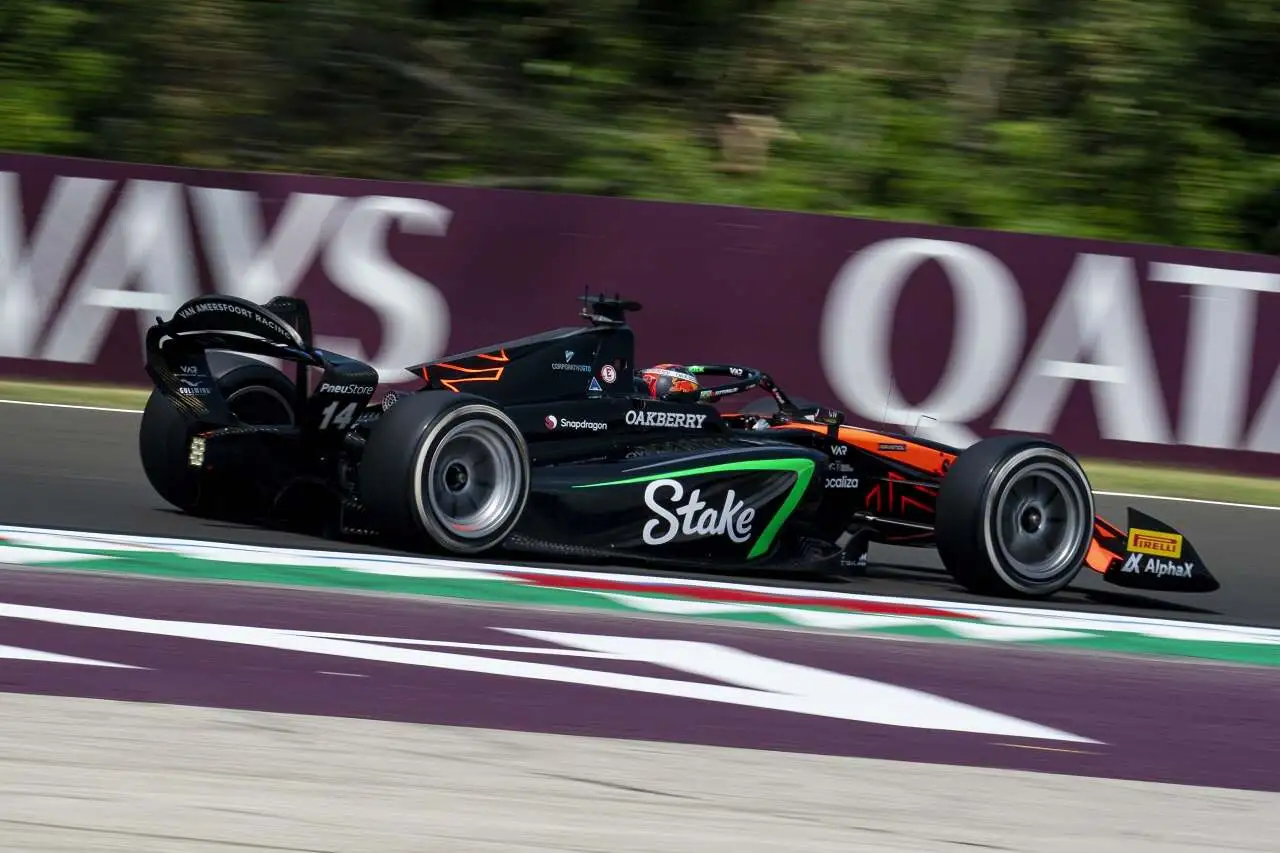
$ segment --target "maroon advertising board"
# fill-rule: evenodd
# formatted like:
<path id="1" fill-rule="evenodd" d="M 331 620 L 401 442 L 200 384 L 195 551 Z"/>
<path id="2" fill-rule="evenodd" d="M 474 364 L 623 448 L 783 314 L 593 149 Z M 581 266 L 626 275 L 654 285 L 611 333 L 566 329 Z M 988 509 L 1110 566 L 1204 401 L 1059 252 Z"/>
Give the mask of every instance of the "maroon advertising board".
<path id="1" fill-rule="evenodd" d="M 633 316 L 640 363 L 714 361 L 760 366 L 796 395 L 844 408 L 856 423 L 887 424 L 961 445 L 1006 430 L 1048 434 L 1083 456 L 1170 462 L 1280 474 L 1280 327 L 1280 258 L 749 209 L 292 175 L 221 172 L 0 153 L 0 376 L 143 385 L 142 341 L 146 326 L 197 293 L 222 292 L 262 301 L 283 293 L 309 300 L 320 344 L 371 361 L 389 385 L 412 380 L 402 367 L 443 354 L 576 322 L 577 298 L 587 288 L 639 299 L 645 310 Z"/>

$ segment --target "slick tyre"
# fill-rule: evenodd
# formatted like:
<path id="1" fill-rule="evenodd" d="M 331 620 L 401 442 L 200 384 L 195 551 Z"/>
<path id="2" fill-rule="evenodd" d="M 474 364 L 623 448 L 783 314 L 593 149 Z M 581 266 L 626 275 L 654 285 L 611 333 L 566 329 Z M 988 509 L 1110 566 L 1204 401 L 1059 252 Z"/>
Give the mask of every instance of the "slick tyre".
<path id="1" fill-rule="evenodd" d="M 1022 597 L 1045 597 L 1064 589 L 1080 571 L 1092 542 L 1095 513 L 1092 489 L 1085 473 L 1074 456 L 1049 441 L 1023 436 L 1001 436 L 980 441 L 961 452 L 942 480 L 937 503 L 936 526 L 937 549 L 946 569 L 967 590 L 981 594 Z"/>
<path id="2" fill-rule="evenodd" d="M 447 552 L 464 555 L 481 553 L 500 544 L 514 529 L 524 510 L 530 487 L 530 461 L 526 443 L 518 428 L 502 410 L 474 396 L 440 391 L 423 391 L 401 398 L 373 426 L 359 468 L 359 493 L 376 526 L 394 538 L 420 544 L 424 541 Z"/>
<path id="3" fill-rule="evenodd" d="M 142 466 L 151 485 L 164 500 L 187 513 L 200 515 L 215 514 L 228 502 L 200 495 L 196 476 L 187 462 L 192 423 L 158 388 L 152 392 L 145 407 L 139 431 L 139 448 Z M 281 371 L 260 361 L 234 353 L 211 351 L 207 355 L 210 372 L 233 415 L 243 423 L 257 425 L 291 425 L 297 422 L 293 404 L 295 386 Z"/>

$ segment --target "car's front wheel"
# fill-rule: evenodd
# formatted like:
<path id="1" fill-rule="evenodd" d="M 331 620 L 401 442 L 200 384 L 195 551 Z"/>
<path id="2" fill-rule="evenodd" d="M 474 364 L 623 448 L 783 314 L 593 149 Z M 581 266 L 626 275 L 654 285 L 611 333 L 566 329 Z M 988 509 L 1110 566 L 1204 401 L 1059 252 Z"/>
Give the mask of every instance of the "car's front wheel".
<path id="1" fill-rule="evenodd" d="M 1092 542 L 1095 513 L 1092 489 L 1085 471 L 1071 454 L 1049 441 L 1025 436 L 1003 436 L 983 440 L 962 451 L 943 478 L 937 502 L 936 537 L 938 552 L 949 573 L 968 590 L 983 594 L 1045 597 L 1067 587 L 1082 568 Z"/>

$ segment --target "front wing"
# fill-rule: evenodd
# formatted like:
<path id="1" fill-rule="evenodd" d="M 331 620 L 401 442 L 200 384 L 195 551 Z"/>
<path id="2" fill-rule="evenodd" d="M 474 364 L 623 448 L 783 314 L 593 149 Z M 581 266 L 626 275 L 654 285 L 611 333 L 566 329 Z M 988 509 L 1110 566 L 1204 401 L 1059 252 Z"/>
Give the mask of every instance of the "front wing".
<path id="1" fill-rule="evenodd" d="M 1104 581 L 1122 587 L 1155 591 L 1178 592 L 1211 592 L 1220 588 L 1220 583 L 1208 570 L 1190 540 L 1176 529 L 1130 506 L 1128 510 L 1128 532 L 1098 516 L 1095 520 L 1093 543 L 1086 558 L 1087 567 L 1102 575 Z"/>

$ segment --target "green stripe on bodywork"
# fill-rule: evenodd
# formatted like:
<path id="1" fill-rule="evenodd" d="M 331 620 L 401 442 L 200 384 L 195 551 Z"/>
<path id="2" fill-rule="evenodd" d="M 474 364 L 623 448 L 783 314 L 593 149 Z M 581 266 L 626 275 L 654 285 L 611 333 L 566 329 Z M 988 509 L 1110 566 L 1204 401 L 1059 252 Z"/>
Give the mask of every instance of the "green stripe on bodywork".
<path id="1" fill-rule="evenodd" d="M 764 530 L 748 555 L 748 559 L 754 559 L 767 551 L 780 529 L 798 505 L 813 476 L 816 464 L 812 459 L 794 459 L 755 460 L 717 464 L 646 475 L 599 483 L 578 485 L 574 489 L 598 488 L 650 482 L 661 479 L 673 479 L 715 473 L 753 471 L 778 471 L 791 472 L 797 476 L 788 495 Z"/>

